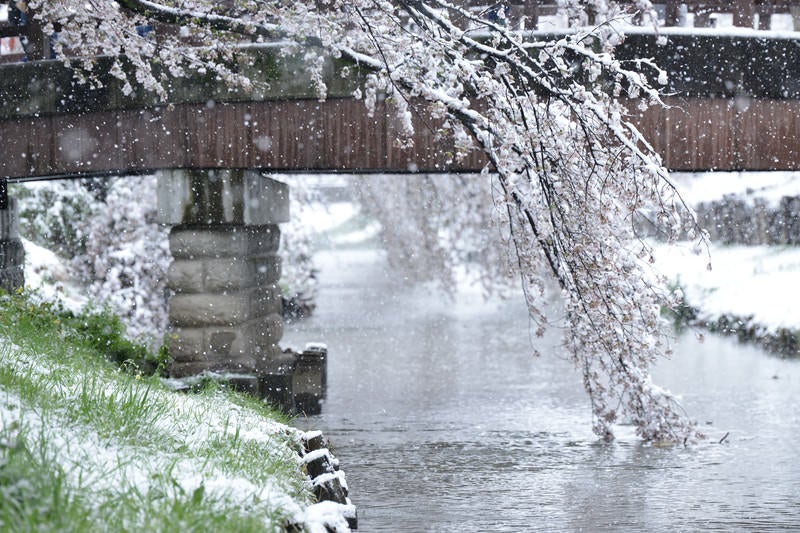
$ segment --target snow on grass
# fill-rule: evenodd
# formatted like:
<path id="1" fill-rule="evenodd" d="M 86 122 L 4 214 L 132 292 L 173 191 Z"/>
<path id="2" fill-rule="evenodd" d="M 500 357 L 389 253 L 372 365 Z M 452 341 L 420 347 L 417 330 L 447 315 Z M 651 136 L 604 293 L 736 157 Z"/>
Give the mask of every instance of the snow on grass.
<path id="1" fill-rule="evenodd" d="M 339 518 L 312 506 L 311 485 L 299 456 L 301 432 L 278 421 L 275 413 L 258 401 L 217 388 L 197 394 L 173 393 L 157 379 L 123 372 L 83 345 L 74 344 L 58 329 L 65 326 L 54 319 L 36 322 L 38 331 L 25 330 L 13 313 L 40 313 L 42 308 L 24 303 L 24 295 L 6 297 L 0 328 L 0 530 L 67 530 L 150 531 L 207 529 L 221 531 L 283 531 L 290 522 L 318 531 L 328 522 L 338 524 L 347 508 L 339 509 Z"/>
<path id="2" fill-rule="evenodd" d="M 711 250 L 712 270 L 706 269 L 707 257 L 703 254 L 695 256 L 690 246 L 681 244 L 673 245 L 658 244 L 656 248 L 657 265 L 669 280 L 675 281 L 683 288 L 687 302 L 692 306 L 700 309 L 703 318 L 714 318 L 725 315 L 744 317 L 753 317 L 753 321 L 766 327 L 769 333 L 782 328 L 800 329 L 800 316 L 797 312 L 797 304 L 800 300 L 800 285 L 797 281 L 800 274 L 800 249 L 793 247 L 745 246 L 713 246 Z"/>
<path id="3" fill-rule="evenodd" d="M 757 198 L 766 201 L 768 205 L 776 206 L 782 197 L 800 195 L 800 172 L 782 171 L 763 172 L 717 172 L 695 173 L 671 173 L 672 179 L 684 198 L 692 205 L 721 200 L 724 196 L 734 195 L 738 198 L 752 200 Z"/>
<path id="4" fill-rule="evenodd" d="M 0 432 L 7 433 L 12 426 L 35 440 L 42 465 L 64 473 L 67 485 L 84 500 L 98 503 L 93 510 L 97 524 L 106 522 L 109 511 L 102 508 L 111 501 L 127 502 L 135 494 L 147 499 L 156 494 L 173 495 L 177 500 L 188 495 L 208 503 L 210 514 L 256 516 L 265 530 L 281 530 L 287 520 L 302 523 L 309 498 L 300 466 L 298 432 L 248 407 L 237 405 L 225 394 L 182 395 L 165 390 L 152 380 L 142 380 L 110 370 L 101 370 L 50 360 L 2 340 L 0 346 L 0 366 L 4 372 L 0 387 Z M 153 523 L 153 508 L 133 502 L 128 520 L 142 527 Z"/>
<path id="5" fill-rule="evenodd" d="M 800 285 L 796 282 L 800 274 L 800 248 L 788 246 L 729 246 L 711 245 L 711 270 L 707 269 L 708 258 L 705 254 L 695 255 L 689 243 L 679 243 L 674 245 L 656 244 L 657 267 L 672 282 L 677 282 L 683 289 L 688 304 L 700 310 L 701 318 L 713 320 L 723 315 L 743 317 L 752 317 L 752 321 L 765 327 L 769 334 L 783 328 L 800 330 L 800 316 L 795 302 L 800 302 Z M 672 177 L 678 189 L 689 205 L 722 200 L 726 196 L 749 200 L 760 199 L 775 207 L 782 197 L 800 195 L 800 172 L 708 172 L 703 173 L 674 173 Z"/>

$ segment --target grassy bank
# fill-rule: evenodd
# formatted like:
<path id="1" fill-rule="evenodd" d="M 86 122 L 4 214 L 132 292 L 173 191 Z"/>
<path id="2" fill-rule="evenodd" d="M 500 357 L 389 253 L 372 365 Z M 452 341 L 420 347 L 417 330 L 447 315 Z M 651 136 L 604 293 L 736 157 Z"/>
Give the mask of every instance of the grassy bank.
<path id="1" fill-rule="evenodd" d="M 288 523 L 304 524 L 311 497 L 297 452 L 301 443 L 297 431 L 285 425 L 282 416 L 262 404 L 213 386 L 195 395 L 167 391 L 155 374 L 162 359 L 125 339 L 116 319 L 104 313 L 75 314 L 26 294 L 0 295 L 0 531 L 284 531 Z"/>
<path id="2" fill-rule="evenodd" d="M 715 316 L 703 315 L 700 310 L 683 302 L 676 310 L 664 310 L 663 314 L 671 320 L 677 331 L 683 331 L 688 328 L 699 330 L 702 329 L 715 334 L 726 336 L 735 336 L 739 342 L 757 345 L 769 352 L 781 357 L 790 358 L 800 358 L 800 329 L 780 328 L 773 330 L 766 326 L 757 322 L 752 315 L 745 317 L 727 314 Z"/>
<path id="3" fill-rule="evenodd" d="M 712 314 L 692 305 L 684 299 L 675 309 L 662 308 L 662 314 L 670 320 L 677 331 L 681 332 L 689 328 L 697 330 L 702 329 L 722 336 L 735 336 L 739 342 L 755 344 L 772 353 L 781 357 L 796 358 L 800 357 L 800 329 L 783 327 L 773 328 L 758 322 L 754 315 L 740 316 L 728 313 Z M 680 286 L 676 281 L 673 286 Z M 686 289 L 681 289 L 684 294 Z"/>
<path id="4" fill-rule="evenodd" d="M 751 246 L 735 245 L 711 247 L 710 256 L 703 251 L 698 256 L 690 242 L 670 244 L 656 244 L 657 267 L 673 282 L 673 286 L 681 288 L 685 303 L 675 311 L 676 322 L 723 335 L 735 336 L 741 341 L 758 345 L 783 357 L 800 357 L 800 323 L 797 304 L 800 300 L 800 286 L 796 282 L 800 269 L 800 246 Z"/>

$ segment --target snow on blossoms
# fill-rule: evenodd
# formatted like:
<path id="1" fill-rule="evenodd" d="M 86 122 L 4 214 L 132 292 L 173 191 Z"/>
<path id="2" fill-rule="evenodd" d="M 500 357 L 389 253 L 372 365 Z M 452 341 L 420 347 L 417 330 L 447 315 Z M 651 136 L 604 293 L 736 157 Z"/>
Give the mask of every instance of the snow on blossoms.
<path id="1" fill-rule="evenodd" d="M 412 116 L 440 116 L 435 132 L 444 139 L 457 139 L 457 158 L 470 149 L 480 150 L 488 162 L 485 173 L 465 181 L 470 203 L 396 201 L 407 213 L 429 207 L 457 211 L 438 218 L 445 224 L 419 244 L 405 225 L 384 226 L 391 247 L 408 248 L 446 277 L 465 255 L 449 251 L 470 240 L 459 228 L 495 224 L 495 240 L 504 246 L 504 257 L 493 247 L 490 259 L 474 262 L 487 282 L 515 274 L 525 291 L 531 317 L 543 327 L 556 321 L 544 313 L 544 276 L 555 280 L 564 296 L 565 340 L 591 400 L 597 434 L 611 439 L 614 421 L 631 421 L 644 439 L 682 442 L 696 434 L 694 425 L 680 413 L 671 395 L 650 383 L 648 367 L 667 350 L 668 339 L 660 328 L 658 308 L 671 302 L 649 271 L 652 252 L 631 223 L 640 212 L 675 222 L 668 227 L 704 238 L 691 215 L 676 192 L 656 153 L 627 118 L 628 104 L 660 105 L 659 92 L 648 84 L 649 77 L 662 81 L 664 72 L 645 59 L 622 64 L 614 58 L 613 45 L 623 39 L 614 2 L 564 2 L 571 23 L 596 22 L 544 40 L 531 39 L 511 26 L 445 0 L 332 0 L 316 2 L 247 2 L 235 4 L 195 0 L 178 3 L 137 0 L 97 0 L 89 5 L 75 0 L 31 1 L 48 31 L 59 27 L 57 54 L 82 53 L 79 63 L 90 66 L 94 54 L 113 54 L 123 68 L 113 70 L 116 76 L 164 95 L 171 77 L 202 71 L 245 87 L 259 82 L 241 75 L 235 66 L 262 43 L 279 41 L 284 51 L 302 56 L 321 99 L 326 95 L 322 70 L 332 58 L 346 60 L 369 72 L 361 92 L 368 107 L 381 97 L 395 104 L 402 144 L 408 144 Z M 156 21 L 181 26 L 181 31 L 144 38 L 129 28 Z M 412 189 L 387 180 L 376 206 L 396 194 L 419 195 Z M 637 2 L 636 6 L 649 15 L 649 2 Z M 408 222 L 426 224 L 419 212 Z M 449 191 L 425 185 L 445 196 Z"/>

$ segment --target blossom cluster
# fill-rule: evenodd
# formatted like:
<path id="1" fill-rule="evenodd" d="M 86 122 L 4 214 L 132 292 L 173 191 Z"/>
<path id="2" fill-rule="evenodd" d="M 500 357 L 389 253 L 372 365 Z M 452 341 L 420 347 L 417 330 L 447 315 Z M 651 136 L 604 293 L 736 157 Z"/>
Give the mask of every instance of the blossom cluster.
<path id="1" fill-rule="evenodd" d="M 505 253 L 492 246 L 478 249 L 471 256 L 486 280 L 507 279 L 510 272 L 521 280 L 532 317 L 542 328 L 555 321 L 544 312 L 544 275 L 556 280 L 564 296 L 565 340 L 591 399 L 597 434 L 610 438 L 614 421 L 627 420 L 635 424 L 644 439 L 681 441 L 695 434 L 694 426 L 677 410 L 673 397 L 650 383 L 649 366 L 667 351 L 668 339 L 660 327 L 659 308 L 671 302 L 651 272 L 652 249 L 636 232 L 637 216 L 653 216 L 674 230 L 705 238 L 674 188 L 657 154 L 631 123 L 628 109 L 660 104 L 659 93 L 649 80 L 665 81 L 665 73 L 645 57 L 624 64 L 614 57 L 613 47 L 622 40 L 628 20 L 653 21 L 652 6 L 645 0 L 635 3 L 640 16 L 626 19 L 614 1 L 561 2 L 572 28 L 550 38 L 540 39 L 501 19 L 492 21 L 483 11 L 445 0 L 318 0 L 314 2 L 178 0 L 38 0 L 30 3 L 47 28 L 60 31 L 56 52 L 78 65 L 91 84 L 92 57 L 104 53 L 120 58 L 113 73 L 129 84 L 166 94 L 171 78 L 193 72 L 212 72 L 222 80 L 245 87 L 260 81 L 238 74 L 236 66 L 253 47 L 279 40 L 287 54 L 301 51 L 321 99 L 326 91 L 322 70 L 328 59 L 345 59 L 371 72 L 357 94 L 373 113 L 378 100 L 392 102 L 399 126 L 398 143 L 409 145 L 416 115 L 434 119 L 422 121 L 443 141 L 442 161 L 463 156 L 470 150 L 481 150 L 488 162 L 485 172 L 456 189 L 429 178 L 423 193 L 396 180 L 382 182 L 383 194 L 367 193 L 378 206 L 408 215 L 402 223 L 385 226 L 385 239 L 392 249 L 406 249 L 423 270 L 450 272 L 470 245 L 472 230 L 493 223 L 498 229 L 493 240 L 505 246 Z M 169 29 L 141 37 L 134 27 L 159 23 Z M 428 232 L 422 240 L 412 237 L 414 223 Z"/>

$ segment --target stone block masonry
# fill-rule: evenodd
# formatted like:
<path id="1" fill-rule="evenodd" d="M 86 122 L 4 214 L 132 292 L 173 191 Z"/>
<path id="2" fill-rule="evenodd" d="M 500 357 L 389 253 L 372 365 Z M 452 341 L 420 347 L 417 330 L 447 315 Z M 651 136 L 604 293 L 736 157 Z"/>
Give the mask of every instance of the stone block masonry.
<path id="1" fill-rule="evenodd" d="M 289 220 L 288 189 L 286 185 L 264 177 L 254 171 L 236 169 L 221 171 L 169 170 L 159 174 L 159 221 L 173 226 L 169 238 L 173 262 L 168 272 L 168 284 L 173 293 L 169 305 L 170 330 L 168 342 L 171 359 L 170 374 L 177 378 L 209 371 L 243 374 L 259 374 L 269 367 L 269 362 L 280 355 L 278 344 L 283 332 L 280 291 L 277 285 L 282 270 L 278 252 L 281 233 L 277 224 Z"/>
<path id="2" fill-rule="evenodd" d="M 0 289 L 10 292 L 24 286 L 24 247 L 19 237 L 18 222 L 18 206 L 15 198 L 8 198 L 6 208 L 0 210 Z"/>

